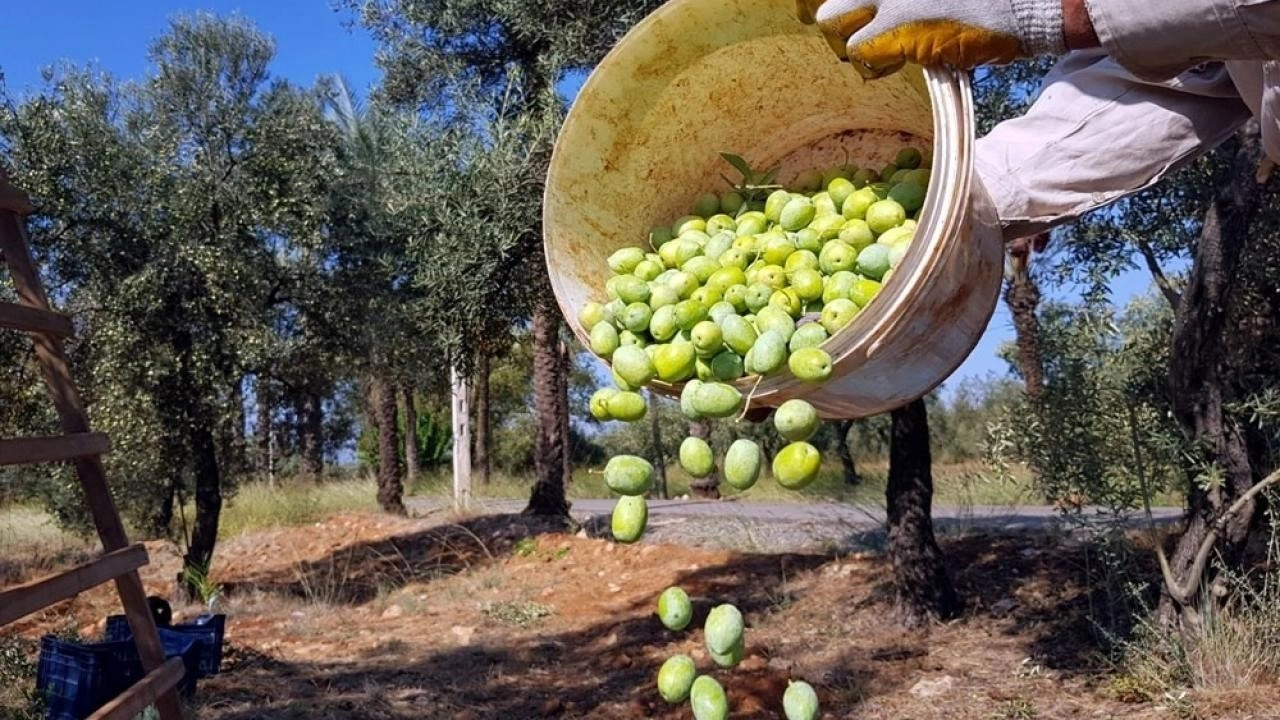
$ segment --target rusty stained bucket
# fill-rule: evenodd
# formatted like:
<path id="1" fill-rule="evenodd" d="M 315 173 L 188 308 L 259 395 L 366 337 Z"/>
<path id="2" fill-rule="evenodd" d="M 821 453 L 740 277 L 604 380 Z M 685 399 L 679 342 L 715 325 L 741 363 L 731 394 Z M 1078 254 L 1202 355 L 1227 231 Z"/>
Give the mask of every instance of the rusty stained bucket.
<path id="1" fill-rule="evenodd" d="M 756 386 L 751 404 L 775 407 L 790 398 L 805 398 L 826 418 L 862 418 L 893 410 L 928 393 L 954 372 L 976 345 L 995 309 L 1003 271 L 1003 245 L 992 203 L 973 175 L 974 118 L 969 77 L 946 70 L 910 67 L 889 77 L 867 82 L 838 59 L 818 31 L 794 18 L 794 0 L 672 0 L 632 29 L 592 73 L 577 97 L 558 138 L 550 168 L 544 204 L 544 240 L 552 287 L 573 332 L 586 344 L 590 332 L 577 321 L 577 311 L 589 300 L 606 301 L 607 257 L 622 247 L 646 244 L 649 230 L 690 212 L 695 197 L 709 190 L 728 190 L 721 174 L 734 175 L 718 153 L 735 152 L 759 168 L 779 166 L 784 184 L 806 170 L 846 163 L 880 168 L 906 143 L 933 150 L 932 183 L 911 248 L 875 301 L 823 346 L 835 360 L 832 378 L 822 385 L 801 383 L 785 369 Z M 681 386 L 657 382 L 657 391 L 675 397 Z M 745 394 L 753 389 L 754 378 L 735 382 Z"/>

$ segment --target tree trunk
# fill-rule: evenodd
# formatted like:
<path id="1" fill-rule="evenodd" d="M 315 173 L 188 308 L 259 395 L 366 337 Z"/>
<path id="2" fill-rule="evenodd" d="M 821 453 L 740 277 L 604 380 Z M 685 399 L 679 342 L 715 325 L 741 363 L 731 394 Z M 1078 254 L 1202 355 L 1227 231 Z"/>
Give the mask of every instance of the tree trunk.
<path id="1" fill-rule="evenodd" d="M 720 471 L 718 467 L 705 478 L 696 478 L 691 481 L 690 486 L 691 494 L 695 497 L 703 499 L 719 499 L 721 495 L 718 489 Z M 711 428 L 710 421 L 690 421 L 689 426 L 689 435 L 710 442 L 711 438 Z"/>
<path id="2" fill-rule="evenodd" d="M 558 378 L 560 386 L 557 392 L 557 411 L 565 449 L 563 455 L 564 476 L 566 485 L 572 484 L 573 478 L 573 453 L 569 397 L 570 380 L 572 364 L 568 344 L 561 339 L 559 345 L 561 368 Z"/>
<path id="3" fill-rule="evenodd" d="M 233 382 L 228 398 L 228 414 L 226 418 L 221 440 L 222 445 L 220 463 L 223 473 L 229 476 L 237 476 L 243 473 L 247 467 L 246 458 L 245 418 L 243 378 L 238 378 Z"/>
<path id="4" fill-rule="evenodd" d="M 172 531 L 173 516 L 175 505 L 175 499 L 177 486 L 180 481 L 180 473 L 175 469 L 168 472 L 168 481 L 159 502 L 155 508 L 154 514 L 148 519 L 149 533 L 152 538 L 169 538 Z"/>
<path id="5" fill-rule="evenodd" d="M 302 463 L 302 473 L 307 480 L 316 483 L 321 481 L 323 473 L 323 412 L 321 395 L 312 391 L 305 391 L 302 396 L 301 415 L 299 419 L 299 440 Z"/>
<path id="6" fill-rule="evenodd" d="M 524 512 L 528 514 L 568 519 L 569 506 L 565 494 L 565 454 L 568 450 L 559 411 L 560 396 L 564 388 L 558 377 L 562 366 L 559 339 L 560 317 L 547 291 L 539 293 L 533 309 L 533 391 L 536 431 L 534 458 L 536 478 L 529 502 Z"/>
<path id="7" fill-rule="evenodd" d="M 256 469 L 259 474 L 267 478 L 270 484 L 274 484 L 274 458 L 272 432 L 273 420 L 275 410 L 273 392 L 270 381 L 258 374 L 255 386 L 257 413 L 254 432 L 256 449 Z"/>
<path id="8" fill-rule="evenodd" d="M 933 486 L 927 413 L 924 400 L 918 400 L 892 413 L 889 478 L 886 490 L 888 551 L 893 566 L 896 606 L 900 622 L 908 626 L 919 626 L 935 620 L 953 616 L 959 610 L 959 602 L 934 535 L 931 516 Z"/>
<path id="9" fill-rule="evenodd" d="M 857 471 L 855 462 L 848 439 L 849 434 L 853 426 L 853 420 L 840 420 L 834 424 L 836 439 L 837 450 L 842 466 L 844 485 L 849 486 L 855 486 L 861 484 L 861 479 Z"/>
<path id="10" fill-rule="evenodd" d="M 490 448 L 489 388 L 490 360 L 488 354 L 482 352 L 477 356 L 475 372 L 474 400 L 476 421 L 474 435 L 475 455 L 473 463 L 479 475 L 480 482 L 485 485 L 489 485 L 491 469 Z"/>
<path id="11" fill-rule="evenodd" d="M 373 388 L 378 425 L 379 460 L 377 478 L 377 498 L 380 508 L 385 512 L 398 515 L 406 514 L 403 502 L 403 487 L 400 475 L 398 451 L 396 388 L 386 377 L 375 376 Z"/>
<path id="12" fill-rule="evenodd" d="M 418 439 L 417 434 L 418 418 L 415 400 L 415 393 L 413 389 L 406 387 L 403 392 L 404 411 L 404 448 L 406 481 L 411 485 L 415 482 L 419 473 L 420 463 L 418 452 Z"/>
<path id="13" fill-rule="evenodd" d="M 1012 316 L 1015 333 L 1019 372 L 1023 376 L 1027 396 L 1033 406 L 1038 403 L 1043 394 L 1043 366 L 1040 329 L 1038 319 L 1038 308 L 1041 297 L 1037 282 L 1030 272 L 1030 259 L 1034 248 L 1042 248 L 1048 243 L 1048 233 L 1014 241 L 1010 248 L 1012 272 L 1005 285 L 1003 296 Z"/>
<path id="14" fill-rule="evenodd" d="M 652 450 L 653 462 L 655 470 L 655 487 L 658 497 L 665 499 L 669 498 L 666 469 L 666 461 L 661 434 L 661 424 L 659 399 L 651 390 L 648 394 L 649 414 L 651 428 Z"/>
<path id="15" fill-rule="evenodd" d="M 1207 211 L 1190 274 L 1175 317 L 1170 368 L 1170 388 L 1173 413 L 1183 429 L 1220 476 L 1218 486 L 1206 491 L 1197 480 L 1203 468 L 1193 467 L 1189 470 L 1188 525 L 1177 541 L 1171 560 L 1172 577 L 1181 585 L 1201 586 L 1201 578 L 1189 578 L 1196 552 L 1206 538 L 1210 523 L 1258 480 L 1250 461 L 1245 431 L 1225 408 L 1234 399 L 1231 384 L 1233 369 L 1228 364 L 1230 294 L 1259 202 L 1260 189 L 1252 175 L 1259 156 L 1257 126 L 1251 123 L 1230 146 L 1234 155 L 1229 182 Z M 1250 501 L 1228 524 L 1219 542 L 1222 555 L 1229 564 L 1239 560 L 1258 510 L 1258 502 Z M 1180 607 L 1166 592 L 1160 603 L 1160 615 L 1166 622 L 1195 619 L 1194 607 Z"/>
<path id="16" fill-rule="evenodd" d="M 305 413 L 305 393 L 296 386 L 284 385 L 281 404 L 286 407 L 292 408 L 292 425 L 278 433 L 277 442 L 277 450 L 281 457 L 301 457 L 302 438 Z"/>
<path id="17" fill-rule="evenodd" d="M 198 418 L 190 427 L 188 434 L 195 476 L 195 518 L 188 551 L 184 558 L 184 570 L 189 576 L 206 577 L 209 572 L 217 538 L 222 502 L 216 440 L 208 422 L 200 422 Z M 188 598 L 194 601 L 202 600 L 199 595 L 196 583 L 189 580 L 186 584 Z"/>

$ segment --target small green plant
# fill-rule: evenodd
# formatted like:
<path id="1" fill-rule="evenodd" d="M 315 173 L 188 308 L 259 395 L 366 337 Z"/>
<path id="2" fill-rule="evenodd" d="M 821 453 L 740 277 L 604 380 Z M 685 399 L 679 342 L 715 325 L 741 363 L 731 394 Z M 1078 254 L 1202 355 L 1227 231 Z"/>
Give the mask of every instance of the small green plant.
<path id="1" fill-rule="evenodd" d="M 82 643 L 86 640 L 81 633 L 73 618 L 66 618 L 49 633 L 56 638 L 63 641 L 73 643 Z"/>
<path id="2" fill-rule="evenodd" d="M 520 557 L 528 557 L 534 554 L 537 550 L 538 544 L 536 539 L 532 537 L 525 537 L 516 542 L 514 549 L 515 554 Z"/>
<path id="3" fill-rule="evenodd" d="M 482 610 L 484 615 L 494 621 L 503 624 L 518 627 L 525 627 L 553 614 L 553 608 L 544 604 L 528 601 L 499 601 L 485 605 Z"/>
<path id="4" fill-rule="evenodd" d="M 996 711 L 988 716 L 988 720 L 1034 720 L 1038 717 L 1038 713 L 1033 703 L 1025 698 L 1017 698 L 1006 702 Z"/>
<path id="5" fill-rule="evenodd" d="M 208 608 L 208 613 L 212 614 L 216 603 L 221 597 L 223 589 L 221 585 L 213 582 L 206 569 L 194 567 L 186 567 L 182 573 L 182 581 L 195 592 L 197 599 Z"/>
<path id="6" fill-rule="evenodd" d="M 1103 689 L 1106 695 L 1119 702 L 1130 704 L 1137 704 L 1149 702 L 1152 698 L 1148 687 L 1142 682 L 1130 675 L 1125 674 L 1112 677 L 1105 685 Z"/>

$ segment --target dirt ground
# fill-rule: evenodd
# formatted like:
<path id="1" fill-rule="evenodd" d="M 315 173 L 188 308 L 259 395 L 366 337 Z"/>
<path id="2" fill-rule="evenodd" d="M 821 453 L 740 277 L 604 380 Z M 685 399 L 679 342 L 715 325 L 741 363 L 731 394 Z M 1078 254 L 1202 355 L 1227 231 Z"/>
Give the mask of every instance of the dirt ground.
<path id="1" fill-rule="evenodd" d="M 230 627 L 222 675 L 200 682 L 195 715 L 209 720 L 382 719 L 691 718 L 688 706 L 666 706 L 652 684 L 658 666 L 673 653 L 689 653 L 705 673 L 713 666 L 701 645 L 700 621 L 713 604 L 735 602 L 748 619 L 747 657 L 737 669 L 713 671 L 729 692 L 733 718 L 782 718 L 780 700 L 789 678 L 805 679 L 817 687 L 825 718 L 1001 720 L 1044 718 L 1280 718 L 1280 687 L 1160 697 L 1122 687 L 1100 652 L 1088 613 L 1105 601 L 1083 583 L 1087 561 L 1082 547 L 1052 536 L 967 536 L 943 542 L 968 606 L 963 618 L 919 632 L 905 632 L 892 622 L 885 563 L 873 553 L 824 552 L 746 553 L 677 545 L 679 527 L 633 547 L 591 537 L 553 532 L 518 516 L 404 519 L 350 513 L 308 526 L 248 534 L 222 545 L 215 563 Z M 111 593 L 99 590 L 25 621 L 18 629 L 27 638 L 70 625 L 91 636 L 101 616 L 114 611 Z M 673 583 L 684 587 L 696 603 L 695 621 L 685 633 L 668 633 L 653 615 L 656 596 Z M 170 595 L 180 560 L 174 548 L 156 542 L 145 576 L 152 591 Z"/>

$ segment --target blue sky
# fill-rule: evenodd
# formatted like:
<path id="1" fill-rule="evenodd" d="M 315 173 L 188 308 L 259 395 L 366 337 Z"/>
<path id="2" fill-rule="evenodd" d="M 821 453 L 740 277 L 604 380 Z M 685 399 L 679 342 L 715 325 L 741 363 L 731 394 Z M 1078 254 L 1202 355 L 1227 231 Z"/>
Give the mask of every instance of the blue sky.
<path id="1" fill-rule="evenodd" d="M 39 85 L 41 68 L 61 59 L 80 64 L 93 61 L 119 77 L 139 77 L 146 69 L 146 49 L 151 39 L 163 33 L 173 15 L 203 11 L 221 14 L 238 14 L 252 20 L 278 43 L 274 75 L 309 85 L 317 76 L 337 72 L 344 74 L 355 88 L 366 88 L 377 81 L 373 42 L 363 30 L 343 27 L 350 14 L 333 10 L 330 0 L 198 0 L 190 3 L 159 0 L 44 0 L 40 2 L 8 2 L 5 11 L 6 37 L 0 49 L 0 66 L 12 91 Z"/>
<path id="2" fill-rule="evenodd" d="M 200 0 L 194 3 L 159 0 L 45 0 L 41 2 L 11 2 L 5 10 L 8 31 L 0 50 L 0 67 L 12 92 L 39 87 L 41 68 L 63 59 L 81 65 L 91 62 L 121 78 L 139 77 L 146 71 L 146 48 L 151 39 L 164 32 L 172 15 L 200 11 L 244 15 L 275 39 L 278 48 L 272 74 L 309 85 L 317 76 L 341 72 L 354 88 L 363 90 L 377 83 L 378 73 L 373 60 L 375 45 L 363 30 L 344 26 L 350 14 L 334 11 L 329 0 L 259 0 L 250 3 L 231 0 Z M 948 384 L 952 386 L 964 377 L 1006 372 L 1005 364 L 994 355 L 1001 343 L 1013 336 L 1009 317 L 1002 304 L 977 348 Z M 1120 304 L 1148 289 L 1149 279 L 1144 271 L 1133 271 L 1118 278 L 1113 286 L 1113 298 Z M 1055 298 L 1075 295 L 1070 287 L 1052 291 Z M 571 95 L 576 89 L 572 84 L 562 89 Z"/>

